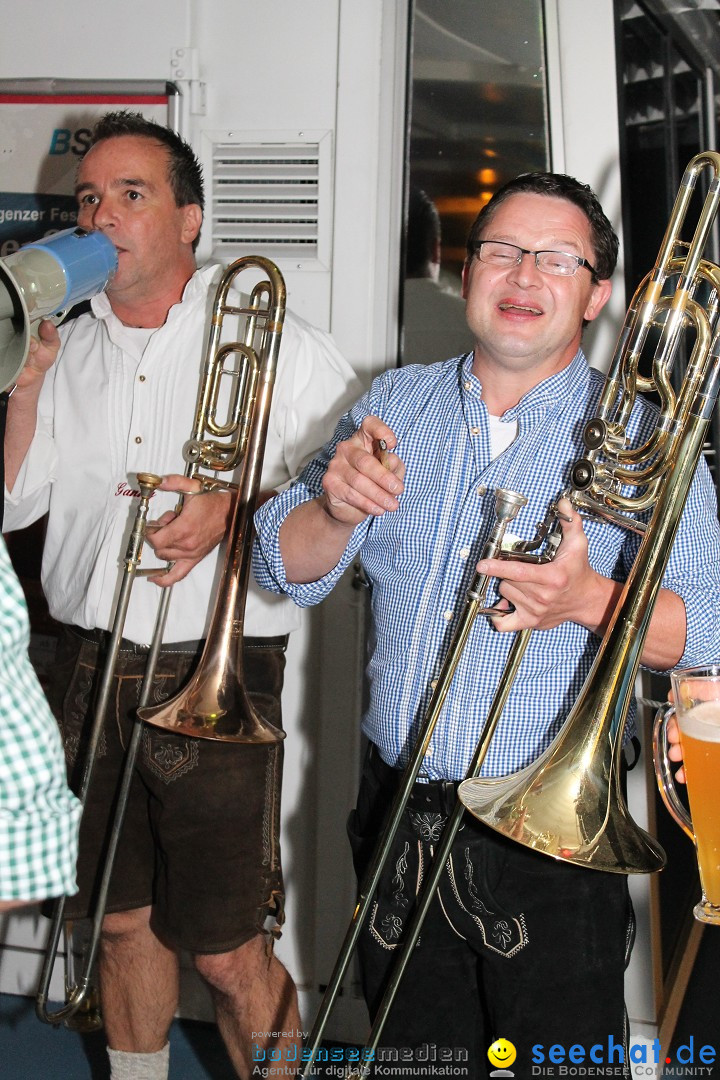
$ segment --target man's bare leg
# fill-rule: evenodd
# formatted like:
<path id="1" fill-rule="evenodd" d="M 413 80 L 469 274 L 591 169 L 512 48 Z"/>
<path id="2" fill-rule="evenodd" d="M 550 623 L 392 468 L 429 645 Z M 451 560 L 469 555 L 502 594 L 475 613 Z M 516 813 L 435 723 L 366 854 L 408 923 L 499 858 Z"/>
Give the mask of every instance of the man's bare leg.
<path id="1" fill-rule="evenodd" d="M 102 1011 L 108 1043 L 112 1049 L 134 1053 L 152 1053 L 162 1050 L 167 1043 L 169 1030 L 177 1007 L 179 988 L 179 963 L 176 951 L 165 946 L 152 931 L 149 924 L 151 907 L 105 916 L 101 941 L 99 968 Z"/>
<path id="2" fill-rule="evenodd" d="M 197 970 L 209 986 L 215 1004 L 218 1026 L 234 1066 L 242 1080 L 252 1076 L 253 1067 L 259 1063 L 268 1068 L 267 1076 L 287 1076 L 288 1062 L 301 1063 L 302 1037 L 295 984 L 282 964 L 269 950 L 266 936 L 258 934 L 242 946 L 228 953 L 195 955 L 194 959 Z M 266 1056 L 271 1049 L 276 1060 L 270 1062 Z"/>

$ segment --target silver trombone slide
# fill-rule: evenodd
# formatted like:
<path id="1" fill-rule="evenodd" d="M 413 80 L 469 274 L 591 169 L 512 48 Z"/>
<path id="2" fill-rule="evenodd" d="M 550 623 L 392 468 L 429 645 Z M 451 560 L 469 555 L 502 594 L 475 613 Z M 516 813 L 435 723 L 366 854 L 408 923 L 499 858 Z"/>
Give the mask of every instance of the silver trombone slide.
<path id="1" fill-rule="evenodd" d="M 92 970 L 98 949 L 110 882 L 142 734 L 142 723 L 136 716 L 127 750 L 117 797 L 117 808 L 110 831 L 103 870 L 91 922 L 91 930 L 83 961 L 83 968 L 64 1005 L 55 1011 L 50 1011 L 47 1006 L 50 986 L 64 923 L 66 896 L 58 897 L 53 904 L 50 930 L 35 1000 L 35 1009 L 38 1019 L 52 1025 L 59 1025 L 74 1015 L 86 999 L 90 986 Z M 140 500 L 126 552 L 125 568 L 101 682 L 98 689 L 97 705 L 91 730 L 85 768 L 78 797 L 84 808 L 92 778 L 99 743 L 104 727 L 132 589 L 137 575 L 144 541 L 150 499 L 162 479 L 158 475 L 141 473 L 138 477 Z M 166 588 L 159 601 L 154 634 L 141 689 L 140 702 L 145 705 L 149 699 L 160 650 L 172 589 Z"/>
<path id="2" fill-rule="evenodd" d="M 360 886 L 358 898 L 347 932 L 305 1048 L 305 1059 L 300 1077 L 304 1079 L 312 1075 L 313 1064 L 322 1041 L 327 1022 L 348 968 L 380 878 L 426 753 L 469 634 L 478 615 L 488 615 L 491 609 L 484 606 L 489 577 L 475 573 L 463 610 L 434 689 L 427 711 L 371 862 Z M 526 497 L 513 491 L 497 490 L 495 507 L 496 522 L 483 550 L 482 558 L 492 558 L 501 555 L 503 538 L 508 525 L 527 502 Z M 382 1016 L 378 1017 L 371 1036 L 377 1045 L 391 1002 L 389 1000 Z M 445 861 L 436 857 L 432 866 L 439 865 L 438 878 Z M 426 912 L 425 906 L 417 930 L 417 936 Z M 455 831 L 459 826 L 462 810 L 460 806 Z M 445 834 L 449 833 L 454 817 L 446 827 Z M 485 725 L 491 724 L 492 711 Z M 410 948 L 404 952 L 409 959 Z M 406 960 L 397 982 L 404 971 Z M 368 1073 L 359 1072 L 360 1078 Z"/>

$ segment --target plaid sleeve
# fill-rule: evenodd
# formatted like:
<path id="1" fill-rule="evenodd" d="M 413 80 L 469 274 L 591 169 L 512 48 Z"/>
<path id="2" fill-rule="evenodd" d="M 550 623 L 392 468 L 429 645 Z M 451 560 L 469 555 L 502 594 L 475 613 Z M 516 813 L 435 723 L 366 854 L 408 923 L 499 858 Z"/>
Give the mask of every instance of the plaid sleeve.
<path id="1" fill-rule="evenodd" d="M 12 569 L 4 544 L 0 542 L 0 900 L 33 900 L 74 893 L 80 805 L 67 786 L 64 758 L 59 730 L 28 658 L 29 624 L 22 590 Z"/>

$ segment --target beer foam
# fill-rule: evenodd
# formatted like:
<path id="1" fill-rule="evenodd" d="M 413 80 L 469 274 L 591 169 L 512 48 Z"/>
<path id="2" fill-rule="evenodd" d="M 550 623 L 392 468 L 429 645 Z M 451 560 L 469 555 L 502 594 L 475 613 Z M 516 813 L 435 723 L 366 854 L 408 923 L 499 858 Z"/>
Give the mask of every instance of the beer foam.
<path id="1" fill-rule="evenodd" d="M 720 742 L 720 701 L 708 701 L 699 703 L 678 718 L 679 725 L 682 732 L 696 739 L 711 742 Z"/>

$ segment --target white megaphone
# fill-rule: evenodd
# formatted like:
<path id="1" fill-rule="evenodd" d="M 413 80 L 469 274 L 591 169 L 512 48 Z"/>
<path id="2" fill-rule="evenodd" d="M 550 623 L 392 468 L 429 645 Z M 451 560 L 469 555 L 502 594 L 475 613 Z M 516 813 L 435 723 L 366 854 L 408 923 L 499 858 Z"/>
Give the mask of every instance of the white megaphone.
<path id="1" fill-rule="evenodd" d="M 117 252 L 113 244 L 103 233 L 75 228 L 58 232 L 45 239 L 28 244 L 0 261 L 0 392 L 14 385 L 26 362 L 30 337 L 36 334 L 39 321 L 49 318 L 58 323 L 73 305 L 94 295 L 104 288 L 117 269 Z"/>

